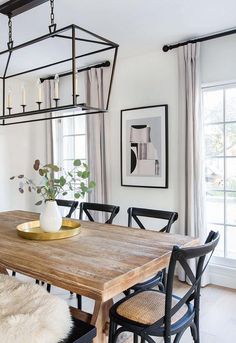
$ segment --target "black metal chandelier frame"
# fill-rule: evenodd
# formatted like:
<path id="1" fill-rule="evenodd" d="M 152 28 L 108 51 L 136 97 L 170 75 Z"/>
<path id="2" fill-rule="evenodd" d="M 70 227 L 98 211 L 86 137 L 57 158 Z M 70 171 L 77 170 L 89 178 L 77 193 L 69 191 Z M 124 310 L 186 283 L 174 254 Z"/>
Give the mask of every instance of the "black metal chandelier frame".
<path id="1" fill-rule="evenodd" d="M 74 24 L 59 29 L 58 30 L 54 21 L 54 14 L 53 10 L 54 6 L 54 1 L 50 0 L 51 4 L 51 24 L 49 27 L 49 33 L 18 45 L 14 46 L 12 36 L 12 24 L 11 20 L 13 12 L 11 7 L 11 13 L 8 12 L 6 5 L 12 6 L 12 1 L 0 6 L 0 12 L 9 16 L 9 36 L 8 49 L 1 51 L 0 56 L 8 53 L 7 61 L 3 75 L 0 79 L 3 83 L 2 104 L 2 115 L 0 115 L 0 124 L 1 126 L 41 121 L 55 119 L 59 119 L 67 117 L 74 117 L 80 115 L 100 113 L 103 113 L 108 111 L 112 85 L 113 81 L 119 45 L 103 37 Z M 38 103 L 38 109 L 29 111 L 25 111 L 25 107 L 22 108 L 22 112 L 15 113 L 11 113 L 11 108 L 6 108 L 6 80 L 15 77 L 26 74 L 57 65 L 61 64 L 67 62 L 71 62 L 71 71 L 59 74 L 60 77 L 72 75 L 72 103 L 67 105 L 58 106 L 58 101 L 55 102 L 55 107 L 45 108 L 42 109 Z M 14 74 L 7 75 L 9 65 L 14 51 L 25 48 L 31 45 L 41 42 L 50 38 L 67 39 L 71 40 L 71 57 L 66 59 L 61 60 L 34 68 L 25 70 Z M 108 94 L 105 108 L 100 108 L 89 106 L 84 103 L 78 103 L 78 97 L 76 93 L 76 74 L 92 68 L 107 67 L 111 65 L 111 71 L 108 90 Z M 84 57 L 101 53 L 112 49 L 113 55 L 112 66 L 110 61 L 106 61 L 102 63 L 91 65 L 78 69 L 76 65 L 77 60 Z M 76 53 L 76 41 L 102 45 L 101 49 L 99 49 L 78 55 Z M 41 115 L 48 113 L 53 113 L 58 111 L 62 111 L 79 108 L 84 112 L 76 113 L 71 112 L 65 115 L 61 114 L 53 116 L 50 115 L 34 119 L 32 116 Z M 46 1 L 44 0 L 33 0 L 26 3 L 31 2 L 31 7 L 27 6 L 25 10 L 28 10 Z M 82 32 L 92 37 L 91 39 L 80 38 L 76 34 L 76 32 Z M 23 12 L 17 4 L 17 0 L 13 0 L 16 2 L 15 11 L 15 16 Z M 45 79 L 52 79 L 53 75 L 48 77 L 41 79 L 42 83 Z M 63 34 L 68 30 L 72 35 Z M 19 121 L 8 121 L 16 119 Z M 24 0 L 18 0 L 19 1 L 24 3 Z"/>

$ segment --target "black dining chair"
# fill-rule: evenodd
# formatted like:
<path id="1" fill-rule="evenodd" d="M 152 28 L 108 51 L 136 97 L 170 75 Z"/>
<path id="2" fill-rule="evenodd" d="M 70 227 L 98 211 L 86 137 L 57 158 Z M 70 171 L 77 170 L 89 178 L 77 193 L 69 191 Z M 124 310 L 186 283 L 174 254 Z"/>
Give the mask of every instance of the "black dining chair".
<path id="1" fill-rule="evenodd" d="M 157 231 L 162 232 L 169 233 L 171 229 L 172 224 L 178 219 L 178 213 L 174 212 L 159 210 L 132 207 L 127 209 L 128 215 L 128 226 L 132 228 L 133 219 L 141 229 L 146 229 L 143 223 L 141 222 L 140 217 L 150 218 L 161 219 L 166 221 L 166 225 L 162 228 Z M 148 280 L 147 280 L 142 283 L 137 284 L 132 287 L 128 290 L 123 293 L 128 296 L 132 291 L 136 291 L 151 288 L 158 286 L 160 290 L 164 291 L 165 284 L 166 278 L 166 269 L 162 269 L 164 270 L 160 271 L 154 276 Z"/>
<path id="2" fill-rule="evenodd" d="M 172 251 L 167 279 L 166 293 L 155 289 L 141 290 L 132 294 L 116 303 L 110 310 L 110 320 L 109 343 L 116 343 L 118 337 L 122 332 L 127 331 L 132 332 L 134 336 L 134 342 L 138 343 L 138 337 L 141 337 L 141 342 L 156 343 L 151 336 L 163 337 L 165 343 L 171 343 L 171 337 L 175 336 L 173 343 L 179 343 L 182 336 L 187 329 L 190 328 L 194 343 L 200 343 L 199 328 L 199 320 L 200 298 L 201 278 L 219 241 L 220 236 L 218 232 L 211 231 L 204 245 L 186 248 L 181 248 L 175 245 Z M 190 287 L 181 298 L 173 294 L 173 284 L 177 262 L 181 265 L 191 283 Z M 197 268 L 190 268 L 189 260 L 197 260 Z"/>
<path id="3" fill-rule="evenodd" d="M 60 199 L 56 199 L 57 205 L 61 207 L 64 207 L 69 208 L 69 211 L 65 217 L 67 218 L 71 218 L 72 214 L 74 213 L 78 206 L 78 201 L 68 200 Z M 50 294 L 51 290 L 51 284 L 47 284 L 47 290 Z M 39 284 L 39 280 L 36 280 L 36 283 Z M 42 285 L 44 285 L 44 282 L 42 282 Z M 73 294 L 72 292 L 71 294 Z"/>
<path id="4" fill-rule="evenodd" d="M 120 208 L 119 206 L 104 204 L 97 203 L 81 202 L 80 205 L 80 210 L 79 219 L 83 221 L 83 215 L 85 214 L 88 219 L 93 222 L 95 221 L 92 215 L 91 211 L 101 212 L 106 213 L 111 213 L 110 214 L 109 218 L 105 221 L 105 224 L 112 224 L 113 221 L 116 216 L 119 212 Z M 82 307 L 82 297 L 78 294 L 77 293 L 78 307 L 80 310 Z"/>
<path id="5" fill-rule="evenodd" d="M 72 214 L 74 213 L 77 208 L 79 203 L 78 202 L 78 201 L 71 200 L 57 199 L 56 201 L 58 206 L 63 207 L 69 208 L 69 212 L 68 213 L 65 217 L 67 218 L 71 218 Z"/>
<path id="6" fill-rule="evenodd" d="M 97 203 L 81 202 L 80 205 L 80 212 L 79 219 L 82 220 L 83 218 L 83 214 L 85 214 L 88 219 L 93 222 L 95 221 L 92 215 L 91 211 L 101 212 L 110 213 L 110 214 L 109 218 L 104 222 L 107 224 L 112 224 L 113 221 L 116 216 L 119 212 L 120 208 L 119 206 L 104 204 Z"/>

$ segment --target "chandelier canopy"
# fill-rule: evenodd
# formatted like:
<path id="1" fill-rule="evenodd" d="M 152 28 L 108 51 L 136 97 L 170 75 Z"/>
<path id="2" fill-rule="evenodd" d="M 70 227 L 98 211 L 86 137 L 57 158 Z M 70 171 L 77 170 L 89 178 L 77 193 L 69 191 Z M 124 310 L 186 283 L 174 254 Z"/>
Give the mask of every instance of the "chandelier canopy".
<path id="1" fill-rule="evenodd" d="M 0 13 L 8 16 L 9 39 L 6 50 L 0 51 L 0 78 L 2 93 L 2 101 L 0 100 L 0 125 L 8 125 L 54 119 L 87 114 L 106 112 L 108 108 L 118 49 L 118 44 L 74 24 L 58 29 L 54 17 L 54 0 L 49 0 L 51 8 L 49 32 L 44 35 L 22 43 L 16 46 L 13 39 L 12 18 L 41 4 L 48 0 L 11 0 L 0 6 Z M 85 72 L 90 69 L 104 67 L 105 88 L 104 93 L 105 103 L 102 109 L 98 104 L 86 103 L 85 81 Z M 46 98 L 44 82 L 50 79 L 53 94 L 51 94 L 52 101 L 48 102 Z"/>

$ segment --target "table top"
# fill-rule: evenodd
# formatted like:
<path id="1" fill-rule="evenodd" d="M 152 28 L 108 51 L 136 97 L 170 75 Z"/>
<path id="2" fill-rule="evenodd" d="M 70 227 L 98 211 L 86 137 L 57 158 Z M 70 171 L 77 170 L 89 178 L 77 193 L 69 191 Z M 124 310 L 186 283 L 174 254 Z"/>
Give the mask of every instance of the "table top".
<path id="1" fill-rule="evenodd" d="M 81 233 L 77 236 L 61 240 L 51 241 L 32 241 L 23 239 L 17 235 L 16 226 L 21 223 L 39 219 L 39 214 L 21 211 L 0 212 L 0 265 L 40 280 L 50 283 L 54 285 L 97 300 L 106 301 L 135 284 L 143 281 L 168 265 L 173 245 L 186 246 L 195 246 L 199 240 L 186 236 L 163 233 L 147 230 L 137 229 L 120 226 L 81 221 Z"/>

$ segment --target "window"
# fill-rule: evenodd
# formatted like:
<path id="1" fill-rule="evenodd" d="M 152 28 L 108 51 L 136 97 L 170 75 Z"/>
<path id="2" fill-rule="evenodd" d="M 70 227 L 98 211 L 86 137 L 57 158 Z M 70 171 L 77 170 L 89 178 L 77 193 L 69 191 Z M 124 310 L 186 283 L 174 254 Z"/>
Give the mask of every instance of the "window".
<path id="1" fill-rule="evenodd" d="M 205 174 L 206 186 L 207 208 L 207 216 L 208 228 L 220 231 L 221 239 L 215 254 L 215 260 L 218 263 L 229 264 L 236 267 L 236 84 L 234 85 L 228 85 L 203 88 L 203 105 L 205 128 L 205 158 L 206 164 Z"/>
<path id="2" fill-rule="evenodd" d="M 55 150 L 55 158 L 59 165 L 63 167 L 66 171 L 73 169 L 73 163 L 74 159 L 80 159 L 82 162 L 87 163 L 87 148 L 86 125 L 86 117 L 82 115 L 76 117 L 66 118 L 57 122 L 57 141 L 58 143 Z M 71 200 L 74 199 L 72 191 L 71 194 L 67 194 L 66 198 Z M 86 196 L 79 201 L 86 201 L 87 197 Z M 77 209 L 75 216 L 78 217 L 78 211 Z M 65 214 L 67 210 L 63 211 L 63 214 Z"/>

